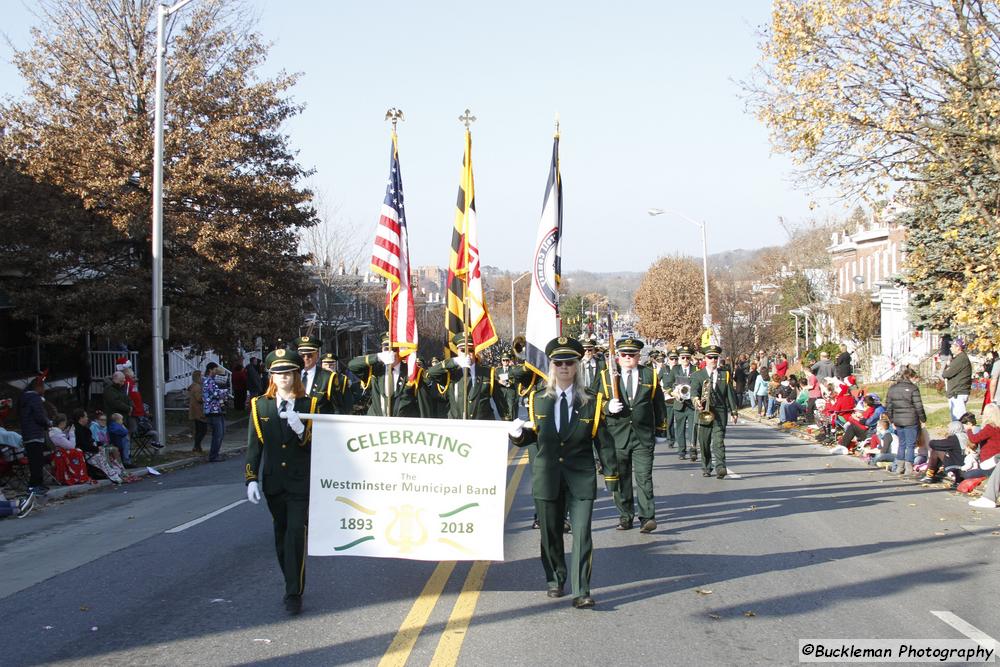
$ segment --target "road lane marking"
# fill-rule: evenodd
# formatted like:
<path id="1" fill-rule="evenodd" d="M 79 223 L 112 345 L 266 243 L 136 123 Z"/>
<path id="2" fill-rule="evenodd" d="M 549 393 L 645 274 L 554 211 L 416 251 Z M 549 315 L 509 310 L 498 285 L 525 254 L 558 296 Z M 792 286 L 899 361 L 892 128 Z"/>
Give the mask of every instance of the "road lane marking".
<path id="1" fill-rule="evenodd" d="M 456 561 L 441 561 L 433 572 L 405 618 L 393 640 L 379 663 L 379 667 L 404 667 L 420 634 L 423 629 L 456 565 Z M 508 467 L 512 462 L 521 449 L 511 446 L 507 461 Z M 511 503 L 509 497 L 505 511 L 505 519 Z M 520 465 L 513 475 L 517 475 Z"/>
<path id="2" fill-rule="evenodd" d="M 165 533 L 178 533 L 201 523 L 238 506 L 249 501 L 247 499 L 243 499 L 230 504 L 203 516 L 165 531 Z"/>
<path id="3" fill-rule="evenodd" d="M 975 641 L 984 647 L 997 649 L 1000 646 L 995 639 L 965 621 L 953 613 L 946 611 L 931 611 L 932 614 L 967 637 Z"/>
<path id="4" fill-rule="evenodd" d="M 463 642 L 475 611 L 488 569 L 492 561 L 476 561 L 471 568 L 449 618 L 430 664 L 434 667 L 454 666 L 457 662 Z M 504 514 L 505 523 L 511 509 L 515 495 L 528 461 L 528 453 L 525 449 L 518 461 L 507 488 L 506 504 Z"/>

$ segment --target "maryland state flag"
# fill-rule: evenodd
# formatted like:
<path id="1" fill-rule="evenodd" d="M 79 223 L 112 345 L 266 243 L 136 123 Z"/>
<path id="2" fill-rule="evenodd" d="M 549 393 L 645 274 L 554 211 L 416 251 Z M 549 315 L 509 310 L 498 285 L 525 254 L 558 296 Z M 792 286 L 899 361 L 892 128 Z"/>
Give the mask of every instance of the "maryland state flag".
<path id="1" fill-rule="evenodd" d="M 495 343 L 498 338 L 485 303 L 481 272 L 471 155 L 471 132 L 466 128 L 465 139 L 465 148 L 450 255 L 445 323 L 448 334 L 448 344 L 454 354 L 458 352 L 451 339 L 453 335 L 467 333 L 468 337 L 474 344 L 474 349 L 478 353 Z"/>

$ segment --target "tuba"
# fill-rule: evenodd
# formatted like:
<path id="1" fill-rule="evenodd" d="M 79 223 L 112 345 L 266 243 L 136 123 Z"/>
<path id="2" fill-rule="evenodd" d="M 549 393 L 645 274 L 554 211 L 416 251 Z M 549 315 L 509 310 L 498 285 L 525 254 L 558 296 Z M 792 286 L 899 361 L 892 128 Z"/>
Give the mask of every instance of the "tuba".
<path id="1" fill-rule="evenodd" d="M 701 392 L 701 397 L 699 403 L 699 411 L 697 417 L 698 424 L 705 426 L 711 426 L 715 418 L 711 410 L 711 405 L 712 383 L 711 379 L 706 379 L 702 385 Z"/>
<path id="2" fill-rule="evenodd" d="M 515 357 L 520 360 L 524 360 L 524 351 L 526 347 L 526 340 L 524 336 L 519 335 L 512 340 L 512 352 Z"/>

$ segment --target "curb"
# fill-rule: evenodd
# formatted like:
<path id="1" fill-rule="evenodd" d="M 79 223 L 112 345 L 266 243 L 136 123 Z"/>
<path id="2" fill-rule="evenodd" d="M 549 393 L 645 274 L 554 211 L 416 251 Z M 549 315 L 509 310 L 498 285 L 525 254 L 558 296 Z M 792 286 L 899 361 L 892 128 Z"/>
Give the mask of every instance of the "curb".
<path id="1" fill-rule="evenodd" d="M 44 497 L 44 502 L 47 503 L 51 500 L 63 500 L 77 497 L 110 487 L 125 486 L 115 484 L 108 479 L 96 480 L 96 483 L 50 488 Z M 158 466 L 149 466 L 162 473 L 169 472 L 199 464 L 205 464 L 209 462 L 202 456 L 195 456 L 168 462 Z M 147 467 L 128 469 L 128 475 L 142 479 L 151 475 Z M 237 445 L 239 446 L 220 450 L 222 455 L 245 453 L 246 445 Z"/>

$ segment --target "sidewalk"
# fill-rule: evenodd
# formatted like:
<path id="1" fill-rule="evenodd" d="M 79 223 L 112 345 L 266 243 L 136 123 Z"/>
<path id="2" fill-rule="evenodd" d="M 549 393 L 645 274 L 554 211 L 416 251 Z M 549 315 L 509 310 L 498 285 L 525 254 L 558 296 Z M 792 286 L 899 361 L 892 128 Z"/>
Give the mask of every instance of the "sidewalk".
<path id="1" fill-rule="evenodd" d="M 156 475 L 149 472 L 150 468 L 162 473 L 193 465 L 207 462 L 208 452 L 211 440 L 211 431 L 207 434 L 202 444 L 204 452 L 192 452 L 193 444 L 193 428 L 190 422 L 179 424 L 168 424 L 167 429 L 166 443 L 149 465 L 128 469 L 128 474 L 136 479 Z M 238 455 L 242 455 L 246 447 L 247 433 L 247 413 L 231 412 L 226 415 L 226 432 L 224 436 L 221 451 L 221 458 L 228 458 Z M 93 483 L 68 486 L 52 486 L 42 501 L 47 501 L 71 498 L 115 485 L 110 480 L 102 479 Z"/>

